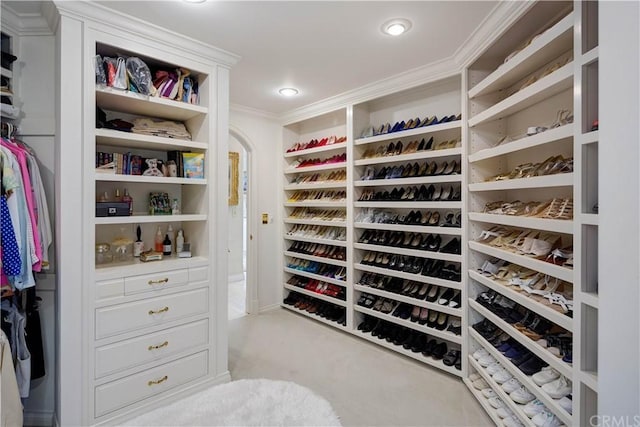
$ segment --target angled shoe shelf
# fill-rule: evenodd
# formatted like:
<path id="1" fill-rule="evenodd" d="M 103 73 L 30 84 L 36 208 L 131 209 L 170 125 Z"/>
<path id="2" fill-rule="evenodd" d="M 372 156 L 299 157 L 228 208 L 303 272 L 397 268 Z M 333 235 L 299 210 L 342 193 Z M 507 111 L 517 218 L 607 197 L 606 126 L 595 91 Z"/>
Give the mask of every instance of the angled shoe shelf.
<path id="1" fill-rule="evenodd" d="M 293 275 L 305 277 L 340 286 L 346 286 L 346 281 L 327 277 L 322 275 L 312 273 L 301 270 L 285 267 L 284 270 L 285 272 L 293 274 Z"/>
<path id="2" fill-rule="evenodd" d="M 347 202 L 318 201 L 310 200 L 312 201 L 289 202 L 285 202 L 283 205 L 286 207 L 314 207 L 335 208 L 346 207 Z"/>
<path id="3" fill-rule="evenodd" d="M 347 331 L 347 327 L 341 324 L 334 321 L 329 320 L 325 318 L 294 307 L 286 304 L 280 305 L 284 308 L 300 315 L 338 329 L 341 330 Z M 296 290 L 289 290 L 292 292 L 298 292 L 297 288 Z M 320 299 L 322 301 L 333 303 L 333 301 L 327 301 Z M 316 295 L 313 295 L 312 298 L 316 298 Z"/>
<path id="4" fill-rule="evenodd" d="M 285 186 L 284 190 L 290 191 L 301 190 L 330 189 L 333 188 L 345 188 L 345 182 L 341 181 L 320 181 L 318 182 L 307 183 L 297 184 L 290 184 Z"/>
<path id="5" fill-rule="evenodd" d="M 302 288 L 284 283 L 284 288 L 289 290 L 321 300 L 326 301 L 339 306 L 346 307 L 346 302 L 336 298 L 315 292 L 309 291 L 303 288 Z"/>
<path id="6" fill-rule="evenodd" d="M 315 172 L 332 170 L 337 169 L 342 169 L 346 168 L 346 162 L 335 162 L 337 163 L 322 164 L 322 165 L 293 168 L 285 169 L 284 172 L 286 174 L 295 174 L 309 172 Z"/>
<path id="7" fill-rule="evenodd" d="M 446 306 L 437 304 L 403 295 L 368 286 L 358 284 L 354 284 L 354 289 L 361 292 L 378 296 L 390 299 L 412 305 L 421 307 L 459 317 L 461 317 L 463 312 L 461 308 L 453 308 Z"/>
<path id="8" fill-rule="evenodd" d="M 289 240 L 294 240 L 298 241 L 314 243 L 331 245 L 336 246 L 346 247 L 347 245 L 346 241 L 327 239 L 316 238 L 300 236 L 288 235 L 284 234 L 284 239 Z"/>
<path id="9" fill-rule="evenodd" d="M 428 176 L 409 178 L 386 179 L 368 180 L 362 180 L 354 181 L 353 185 L 356 187 L 403 186 L 438 183 L 460 183 L 462 179 L 461 175 L 452 174 L 450 175 Z"/>
<path id="10" fill-rule="evenodd" d="M 319 153 L 323 153 L 337 151 L 344 151 L 346 148 L 346 142 L 339 143 L 335 143 L 330 145 L 326 145 L 320 146 L 314 148 L 299 150 L 284 153 L 284 158 L 294 158 L 304 156 L 311 156 Z"/>
<path id="11" fill-rule="evenodd" d="M 503 425 L 503 420 L 498 415 L 495 408 L 490 405 L 488 400 L 482 394 L 480 390 L 475 389 L 472 383 L 469 379 L 465 377 L 463 381 L 469 390 L 476 399 L 493 422 L 497 426 Z"/>
<path id="12" fill-rule="evenodd" d="M 542 230 L 568 234 L 573 234 L 573 220 L 567 220 L 549 219 L 518 216 L 492 214 L 473 212 L 469 213 L 469 219 L 473 221 L 504 225 L 530 229 Z"/>
<path id="13" fill-rule="evenodd" d="M 393 141 L 407 137 L 421 137 L 427 135 L 431 135 L 440 132 L 452 129 L 457 129 L 461 128 L 461 120 L 454 121 L 440 124 L 421 127 L 403 131 L 387 133 L 365 138 L 356 139 L 354 143 L 356 145 L 364 145 L 379 142 Z"/>
<path id="14" fill-rule="evenodd" d="M 359 264 L 354 264 L 354 268 L 360 271 L 366 271 L 399 278 L 416 281 L 417 282 L 432 284 L 445 287 L 459 290 L 462 289 L 461 283 L 429 276 L 419 274 L 415 274 L 368 265 L 357 263 Z"/>
<path id="15" fill-rule="evenodd" d="M 284 254 L 286 256 L 298 258 L 307 260 L 314 261 L 326 264 L 339 266 L 346 267 L 346 262 L 330 258 L 323 257 L 310 255 L 297 252 L 285 251 Z"/>
<path id="16" fill-rule="evenodd" d="M 390 156 L 366 158 L 355 160 L 354 165 L 357 166 L 361 166 L 381 164 L 388 165 L 386 164 L 404 163 L 412 161 L 427 159 L 441 159 L 446 160 L 459 158 L 461 153 L 461 148 L 452 148 L 436 150 L 427 150 L 414 153 L 395 155 L 397 156 Z"/>
<path id="17" fill-rule="evenodd" d="M 461 228 L 457 227 L 420 226 L 412 225 L 376 223 L 357 222 L 353 224 L 355 228 L 363 228 L 381 230 L 398 231 L 415 232 L 448 235 L 453 235 L 460 236 L 462 232 Z"/>
<path id="18" fill-rule="evenodd" d="M 395 202 L 385 201 L 369 201 L 371 202 L 364 201 L 362 202 L 358 201 L 354 202 L 354 206 L 360 208 L 391 208 L 414 209 L 428 209 L 432 210 L 439 209 L 460 209 L 462 204 L 461 202 L 453 201 L 445 201 L 441 202 L 437 201 L 429 202 L 407 202 L 399 201 Z"/>
<path id="19" fill-rule="evenodd" d="M 504 190 L 511 190 L 535 188 L 558 187 L 569 187 L 573 185 L 573 173 L 563 173 L 554 175 L 533 177 L 529 178 L 513 179 L 498 181 L 494 181 L 475 183 L 469 184 L 469 191 L 472 192 Z"/>
<path id="20" fill-rule="evenodd" d="M 401 248 L 389 246 L 378 245 L 358 243 L 355 243 L 353 248 L 370 251 L 379 251 L 387 253 L 421 257 L 427 257 L 433 259 L 439 259 L 447 261 L 461 262 L 463 256 L 459 255 L 425 250 L 420 250 L 405 248 Z"/>
<path id="21" fill-rule="evenodd" d="M 293 224 L 316 225 L 322 226 L 341 227 L 347 227 L 346 221 L 333 221 L 323 220 L 303 219 L 289 218 L 285 218 L 283 222 L 286 224 Z"/>

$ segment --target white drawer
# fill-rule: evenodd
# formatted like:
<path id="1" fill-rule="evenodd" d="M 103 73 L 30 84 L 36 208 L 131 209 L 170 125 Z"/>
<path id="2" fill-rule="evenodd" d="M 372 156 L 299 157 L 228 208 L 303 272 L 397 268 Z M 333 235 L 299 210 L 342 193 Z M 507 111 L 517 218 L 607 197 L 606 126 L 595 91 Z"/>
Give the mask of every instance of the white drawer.
<path id="1" fill-rule="evenodd" d="M 206 266 L 204 267 L 190 268 L 189 271 L 189 282 L 192 283 L 209 280 L 208 279 L 208 272 L 209 268 L 210 267 Z"/>
<path id="2" fill-rule="evenodd" d="M 124 283 L 123 279 L 116 279 L 110 280 L 100 281 L 96 282 L 96 299 L 103 299 L 117 297 L 124 295 Z"/>
<path id="3" fill-rule="evenodd" d="M 125 285 L 125 294 L 129 295 L 138 293 L 164 289 L 177 286 L 185 285 L 189 280 L 189 271 L 186 269 L 180 269 L 144 275 L 128 277 L 124 279 Z"/>
<path id="4" fill-rule="evenodd" d="M 182 352 L 208 343 L 208 321 L 207 319 L 187 324 L 108 345 L 96 349 L 95 366 L 95 374 L 97 378 L 146 363 L 159 360 L 168 356 Z"/>
<path id="5" fill-rule="evenodd" d="M 172 321 L 207 312 L 208 308 L 208 287 L 170 295 L 160 296 L 138 301 L 108 307 L 98 308 L 95 314 L 95 328 L 96 340 L 117 334 L 142 328 L 165 324 Z"/>
<path id="6" fill-rule="evenodd" d="M 153 396 L 189 382 L 208 374 L 208 352 L 204 351 L 121 379 L 101 385 L 95 388 L 95 416 L 99 417 L 115 410 Z"/>

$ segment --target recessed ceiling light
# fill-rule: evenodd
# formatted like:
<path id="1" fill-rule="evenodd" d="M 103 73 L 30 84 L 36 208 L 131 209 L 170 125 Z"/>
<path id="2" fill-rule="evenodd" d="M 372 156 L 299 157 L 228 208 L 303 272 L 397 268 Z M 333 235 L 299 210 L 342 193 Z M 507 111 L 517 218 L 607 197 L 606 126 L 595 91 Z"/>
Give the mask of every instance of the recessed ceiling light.
<path id="1" fill-rule="evenodd" d="M 300 92 L 297 89 L 288 87 L 286 88 L 282 88 L 278 91 L 280 95 L 287 97 L 291 97 L 296 95 Z"/>
<path id="2" fill-rule="evenodd" d="M 401 18 L 397 18 L 391 20 L 384 23 L 381 28 L 382 32 L 388 35 L 395 36 L 401 35 L 406 32 L 410 29 L 412 25 L 410 21 L 406 19 Z"/>

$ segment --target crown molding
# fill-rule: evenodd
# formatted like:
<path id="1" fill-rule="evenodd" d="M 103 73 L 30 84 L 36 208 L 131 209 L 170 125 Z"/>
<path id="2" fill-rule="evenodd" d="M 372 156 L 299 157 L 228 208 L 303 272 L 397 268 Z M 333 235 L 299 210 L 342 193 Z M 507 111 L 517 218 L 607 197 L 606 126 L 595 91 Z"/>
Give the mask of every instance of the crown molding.
<path id="1" fill-rule="evenodd" d="M 82 21 L 90 20 L 99 23 L 109 23 L 110 27 L 159 42 L 195 57 L 212 59 L 222 66 L 230 67 L 238 62 L 240 56 L 197 40 L 166 29 L 138 18 L 116 11 L 104 6 L 87 1 L 75 1 L 53 0 L 60 14 L 64 16 Z"/>
<path id="2" fill-rule="evenodd" d="M 527 11 L 536 3 L 532 1 L 503 1 L 498 3 L 479 25 L 454 53 L 452 57 L 456 64 L 462 69 L 467 67 L 474 61 L 493 43 Z"/>
<path id="3" fill-rule="evenodd" d="M 242 113 L 265 118 L 271 120 L 278 121 L 281 119 L 277 114 L 255 108 L 233 103 L 231 103 L 229 107 L 231 112 Z"/>
<path id="4" fill-rule="evenodd" d="M 40 13 L 19 13 L 5 3 L 1 4 L 2 13 L 1 22 L 3 29 L 17 36 L 44 36 L 53 35 L 53 32 L 44 16 Z"/>
<path id="5" fill-rule="evenodd" d="M 362 86 L 343 93 L 284 113 L 280 115 L 280 120 L 284 126 L 322 114 L 344 108 L 351 104 L 357 104 L 432 82 L 455 76 L 460 73 L 461 69 L 450 57 L 444 60 L 438 61 Z"/>

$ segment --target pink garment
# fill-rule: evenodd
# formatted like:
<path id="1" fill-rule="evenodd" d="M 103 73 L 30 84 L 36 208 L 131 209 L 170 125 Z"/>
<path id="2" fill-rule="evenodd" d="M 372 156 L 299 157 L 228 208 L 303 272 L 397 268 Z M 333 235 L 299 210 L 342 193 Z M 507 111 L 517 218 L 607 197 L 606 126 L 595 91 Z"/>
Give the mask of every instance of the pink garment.
<path id="1" fill-rule="evenodd" d="M 20 169 L 23 181 L 25 196 L 29 213 L 30 221 L 33 232 L 33 236 L 35 245 L 35 254 L 38 260 L 37 262 L 32 265 L 32 270 L 36 272 L 40 272 L 42 267 L 42 250 L 37 225 L 37 214 L 33 191 L 27 165 L 26 155 L 23 149 L 16 144 L 8 143 L 3 139 L 0 142 L 2 146 L 10 150 L 16 157 L 20 166 Z"/>

